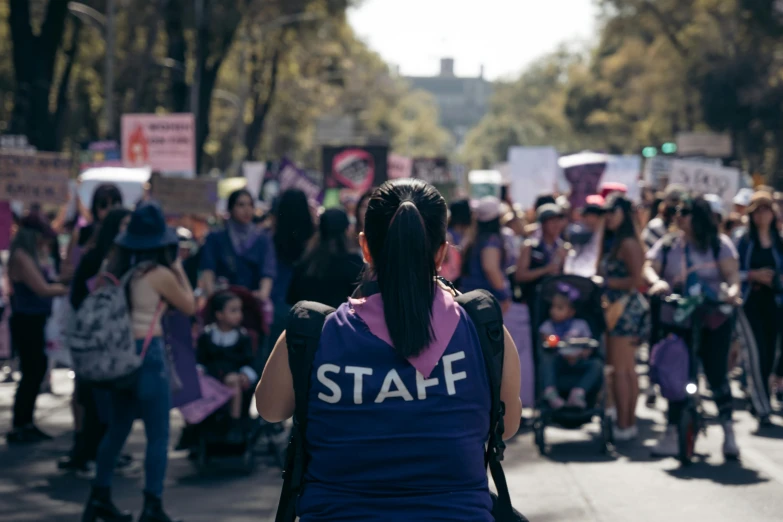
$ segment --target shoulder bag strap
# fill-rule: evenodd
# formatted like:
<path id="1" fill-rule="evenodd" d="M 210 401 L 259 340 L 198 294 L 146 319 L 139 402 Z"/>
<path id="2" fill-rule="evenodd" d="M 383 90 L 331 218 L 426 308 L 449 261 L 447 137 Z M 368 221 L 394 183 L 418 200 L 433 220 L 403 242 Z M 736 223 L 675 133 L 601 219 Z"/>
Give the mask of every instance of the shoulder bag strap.
<path id="1" fill-rule="evenodd" d="M 307 420 L 311 373 L 314 360 L 326 318 L 335 311 L 332 307 L 313 302 L 300 302 L 291 309 L 286 330 L 286 336 L 289 364 L 293 380 L 295 399 L 294 421 L 286 457 L 286 464 L 284 472 L 284 481 L 275 522 L 292 522 L 296 519 L 295 509 L 296 501 L 302 489 L 306 467 L 305 439 Z"/>
<path id="2" fill-rule="evenodd" d="M 455 299 L 469 315 L 476 328 L 480 343 L 490 385 L 491 397 L 490 426 L 489 439 L 485 456 L 485 462 L 488 466 L 498 493 L 498 501 L 494 512 L 498 520 L 512 520 L 515 515 L 512 505 L 505 475 L 501 464 L 506 446 L 503 440 L 505 407 L 500 395 L 503 369 L 504 349 L 505 351 L 502 310 L 496 299 L 487 290 L 478 290 L 460 295 Z"/>

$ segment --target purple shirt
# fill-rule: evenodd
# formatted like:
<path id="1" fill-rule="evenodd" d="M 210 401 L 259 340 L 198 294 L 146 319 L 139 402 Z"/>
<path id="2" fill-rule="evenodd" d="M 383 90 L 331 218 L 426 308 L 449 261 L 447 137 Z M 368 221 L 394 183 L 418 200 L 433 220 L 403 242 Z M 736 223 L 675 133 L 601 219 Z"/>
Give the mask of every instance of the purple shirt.
<path id="1" fill-rule="evenodd" d="M 688 251 L 692 265 L 692 269 L 698 276 L 701 283 L 713 291 L 714 295 L 718 295 L 723 280 L 712 248 L 710 246 L 705 252 L 698 251 L 694 245 L 688 245 Z M 675 238 L 670 249 L 668 250 L 665 270 L 664 274 L 659 274 L 672 288 L 684 284 L 688 272 L 685 254 L 685 239 L 681 236 Z M 729 258 L 738 259 L 738 253 L 732 241 L 726 235 L 720 235 L 720 249 L 717 256 L 717 262 Z M 664 242 L 671 239 L 663 238 L 655 243 L 653 247 L 648 251 L 646 256 L 648 260 L 663 264 L 664 254 Z"/>

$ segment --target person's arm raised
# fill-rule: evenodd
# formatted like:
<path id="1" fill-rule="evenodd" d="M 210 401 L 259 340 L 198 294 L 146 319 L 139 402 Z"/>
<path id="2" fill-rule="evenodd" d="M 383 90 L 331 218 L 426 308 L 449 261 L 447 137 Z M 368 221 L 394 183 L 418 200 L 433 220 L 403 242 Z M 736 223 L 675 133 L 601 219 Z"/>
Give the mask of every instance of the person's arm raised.
<path id="1" fill-rule="evenodd" d="M 193 291 L 181 268 L 177 268 L 178 260 L 173 269 L 159 266 L 150 271 L 146 276 L 153 289 L 160 294 L 165 301 L 178 310 L 187 315 L 193 315 L 197 312 L 196 302 Z"/>

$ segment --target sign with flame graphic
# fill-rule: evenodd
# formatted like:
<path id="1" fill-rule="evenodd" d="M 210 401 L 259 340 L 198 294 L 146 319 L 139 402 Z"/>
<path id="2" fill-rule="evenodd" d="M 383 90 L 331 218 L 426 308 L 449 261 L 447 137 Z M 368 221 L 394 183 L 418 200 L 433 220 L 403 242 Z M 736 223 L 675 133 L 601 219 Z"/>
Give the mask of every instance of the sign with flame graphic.
<path id="1" fill-rule="evenodd" d="M 196 168 L 195 139 L 195 122 L 192 114 L 169 114 L 165 115 L 147 114 L 125 114 L 122 118 L 122 158 L 124 167 L 148 167 L 167 176 L 190 178 L 194 177 Z"/>

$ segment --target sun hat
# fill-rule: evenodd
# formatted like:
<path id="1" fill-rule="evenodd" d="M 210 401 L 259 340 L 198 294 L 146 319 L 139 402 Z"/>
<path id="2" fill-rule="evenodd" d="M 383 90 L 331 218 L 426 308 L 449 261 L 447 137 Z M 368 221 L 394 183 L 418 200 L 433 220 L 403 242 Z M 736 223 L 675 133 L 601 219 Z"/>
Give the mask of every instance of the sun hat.
<path id="1" fill-rule="evenodd" d="M 557 205 L 552 203 L 547 204 L 543 205 L 537 209 L 537 222 L 542 223 L 552 218 L 559 217 L 563 217 L 564 213 L 561 207 Z"/>
<path id="2" fill-rule="evenodd" d="M 489 222 L 499 218 L 501 213 L 501 202 L 497 197 L 491 196 L 487 196 L 480 199 L 479 201 L 475 203 L 474 210 L 477 221 L 482 222 Z"/>
<path id="3" fill-rule="evenodd" d="M 132 214 L 126 230 L 119 235 L 115 241 L 118 246 L 132 250 L 152 250 L 178 244 L 179 240 L 177 233 L 173 228 L 167 226 L 164 215 L 158 203 L 154 201 L 147 201 L 139 204 Z"/>
<path id="4" fill-rule="evenodd" d="M 36 231 L 42 235 L 46 239 L 53 239 L 57 237 L 56 233 L 45 219 L 37 212 L 32 212 L 20 220 L 19 225 L 20 227 Z"/>
<path id="5" fill-rule="evenodd" d="M 768 192 L 764 191 L 757 191 L 752 195 L 748 205 L 747 206 L 747 213 L 751 214 L 757 210 L 762 207 L 767 207 L 774 210 L 775 204 L 774 199 L 772 194 Z"/>

